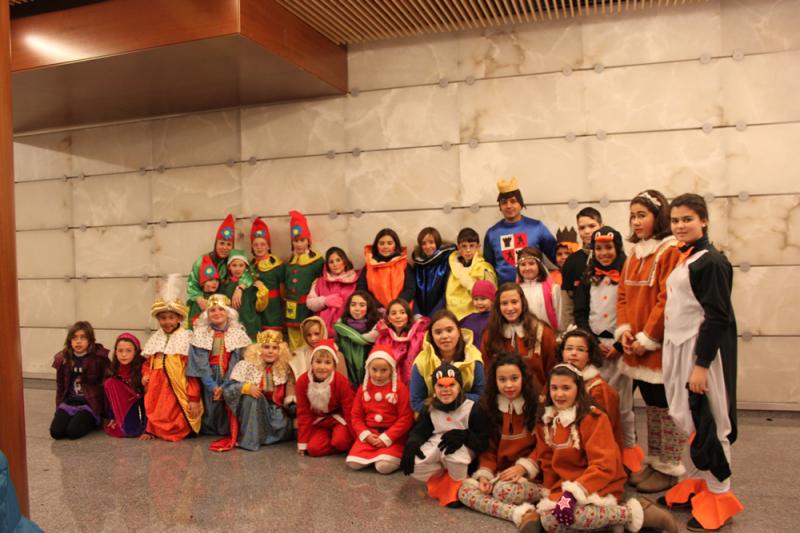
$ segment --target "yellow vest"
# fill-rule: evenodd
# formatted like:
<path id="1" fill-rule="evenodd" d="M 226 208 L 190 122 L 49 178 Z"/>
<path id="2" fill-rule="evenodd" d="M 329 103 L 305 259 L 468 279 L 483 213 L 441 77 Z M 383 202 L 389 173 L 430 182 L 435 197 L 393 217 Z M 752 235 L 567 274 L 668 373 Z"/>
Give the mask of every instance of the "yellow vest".
<path id="1" fill-rule="evenodd" d="M 474 380 L 476 362 L 482 362 L 482 356 L 480 351 L 473 345 L 473 334 L 471 330 L 461 328 L 462 337 L 465 343 L 465 357 L 463 361 L 454 361 L 450 363 L 461 371 L 464 392 L 471 391 Z M 436 354 L 433 346 L 428 340 L 427 335 L 423 343 L 423 348 L 414 360 L 414 365 L 417 369 L 425 381 L 428 392 L 428 397 L 433 396 L 433 389 L 432 376 L 435 370 L 442 364 L 440 359 Z"/>
<path id="2" fill-rule="evenodd" d="M 466 268 L 459 260 L 457 251 L 449 255 L 450 273 L 446 288 L 446 308 L 455 314 L 458 320 L 476 311 L 472 303 L 471 288 L 475 281 L 485 279 L 497 286 L 497 278 L 493 266 L 483 258 L 479 251 L 474 257 L 470 266 Z"/>

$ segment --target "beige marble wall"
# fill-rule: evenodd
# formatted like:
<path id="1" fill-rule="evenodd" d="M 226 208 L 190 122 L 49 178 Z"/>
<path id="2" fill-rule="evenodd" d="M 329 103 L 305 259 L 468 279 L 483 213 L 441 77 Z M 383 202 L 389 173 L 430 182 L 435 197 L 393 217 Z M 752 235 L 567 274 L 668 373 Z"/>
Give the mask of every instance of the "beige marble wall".
<path id="1" fill-rule="evenodd" d="M 17 137 L 15 147 L 19 282 L 24 368 L 29 375 L 50 375 L 50 358 L 62 343 L 67 325 L 79 318 L 92 320 L 106 345 L 124 328 L 148 335 L 148 309 L 162 275 L 188 271 L 196 256 L 209 250 L 218 221 L 229 211 L 236 215 L 239 236 L 248 235 L 251 216 L 262 215 L 272 228 L 274 250 L 285 257 L 289 249 L 287 210 L 307 212 L 316 250 L 340 244 L 360 265 L 363 247 L 381 227 L 394 227 L 410 249 L 421 226 L 434 225 L 450 240 L 466 225 L 482 233 L 500 217 L 494 202 L 496 178 L 517 175 L 529 206 L 526 214 L 544 220 L 551 229 L 573 224 L 576 210 L 585 205 L 599 206 L 609 223 L 623 230 L 627 224 L 627 199 L 645 187 L 657 188 L 671 196 L 690 190 L 711 196 L 711 236 L 736 266 L 734 294 L 740 329 L 740 402 L 800 409 L 800 391 L 793 380 L 799 361 L 791 349 L 800 339 L 796 297 L 800 266 L 800 101 L 795 97 L 800 91 L 800 2 L 775 0 L 712 0 L 679 9 L 650 10 L 628 16 L 601 16 L 352 46 L 349 55 L 351 93 L 346 96 L 213 112 Z"/>

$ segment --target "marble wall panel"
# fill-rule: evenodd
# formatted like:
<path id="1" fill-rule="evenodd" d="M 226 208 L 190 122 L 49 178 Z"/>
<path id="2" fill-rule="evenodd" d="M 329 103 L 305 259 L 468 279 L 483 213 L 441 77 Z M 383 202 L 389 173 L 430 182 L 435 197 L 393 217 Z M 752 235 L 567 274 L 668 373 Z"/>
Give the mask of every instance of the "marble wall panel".
<path id="1" fill-rule="evenodd" d="M 650 188 L 659 190 L 669 197 L 689 191 L 703 194 L 711 192 L 717 195 L 727 194 L 725 135 L 722 131 L 713 131 L 710 135 L 696 129 L 696 131 L 661 132 L 607 136 L 603 141 L 594 137 L 587 139 L 589 198 L 629 199 L 642 190 Z"/>
<path id="2" fill-rule="evenodd" d="M 459 75 L 459 53 L 464 39 L 463 35 L 444 34 L 418 37 L 410 47 L 408 39 L 397 39 L 366 44 L 356 43 L 348 47 L 348 79 L 350 88 L 364 90 L 436 83 L 442 79 L 455 80 Z"/>
<path id="3" fill-rule="evenodd" d="M 517 176 L 525 201 L 531 203 L 564 202 L 573 199 L 594 199 L 587 178 L 587 142 L 586 138 L 578 138 L 572 142 L 561 139 L 491 143 L 481 143 L 475 148 L 465 145 L 459 146 L 463 205 L 482 204 L 494 204 L 497 197 L 496 180 Z"/>
<path id="4" fill-rule="evenodd" d="M 578 19 L 569 19 L 518 25 L 500 29 L 491 28 L 486 31 L 476 31 L 463 33 L 460 38 L 460 53 L 461 77 L 489 78 L 558 71 L 566 66 L 579 67 L 583 58 L 581 25 Z"/>
<path id="5" fill-rule="evenodd" d="M 800 264 L 800 195 L 774 196 L 752 197 L 743 202 L 735 198 L 730 200 L 728 220 L 729 230 L 729 258 L 734 263 L 748 262 L 753 265 Z"/>
<path id="6" fill-rule="evenodd" d="M 207 164 L 223 163 L 229 159 L 239 160 L 241 158 L 239 110 L 226 110 L 215 112 L 201 113 L 153 121 L 152 126 L 153 154 L 153 165 L 157 167 L 163 165 L 168 167 Z"/>
<path id="7" fill-rule="evenodd" d="M 439 147 L 367 152 L 357 157 L 350 155 L 345 156 L 345 172 L 346 202 L 350 209 L 377 210 L 404 208 L 423 208 L 427 207 L 442 208 L 445 204 L 458 205 L 462 203 L 461 180 L 459 173 L 459 150 L 452 148 L 446 151 Z"/>
<path id="8" fill-rule="evenodd" d="M 20 316 L 20 324 L 23 328 L 27 326 L 40 327 L 67 327 L 76 321 L 76 305 L 75 294 L 77 282 L 60 279 L 53 280 L 19 280 L 18 285 Z"/>
<path id="9" fill-rule="evenodd" d="M 345 210 L 348 204 L 348 193 L 345 184 L 346 155 L 339 155 L 332 159 L 322 156 L 261 161 L 254 165 L 243 165 L 241 169 L 242 176 L 241 180 L 242 210 L 246 215 L 273 216 L 287 215 L 290 210 L 296 210 L 306 214 Z"/>
<path id="10" fill-rule="evenodd" d="M 55 371 L 52 367 L 54 355 L 63 348 L 68 328 L 33 328 L 21 327 L 20 335 L 23 375 L 33 375 L 37 377 L 51 377 L 55 380 Z"/>
<path id="11" fill-rule="evenodd" d="M 585 97 L 585 120 L 589 132 L 600 130 L 608 132 L 631 131 L 647 131 L 665 129 L 700 127 L 706 122 L 716 125 L 723 123 L 724 116 L 720 94 L 720 60 L 704 65 L 698 62 L 682 63 L 669 63 L 606 69 L 601 72 L 589 71 L 579 73 L 584 83 Z"/>
<path id="12" fill-rule="evenodd" d="M 123 224 L 140 224 L 151 220 L 151 193 L 150 178 L 137 172 L 72 180 L 72 200 L 74 207 L 72 211 L 72 226 L 93 226 Z"/>
<path id="13" fill-rule="evenodd" d="M 339 152 L 347 149 L 343 133 L 345 97 L 336 97 L 241 109 L 241 159 L 248 159 L 253 156 L 260 158 L 269 158 L 321 154 L 332 150 Z"/>
<path id="14" fill-rule="evenodd" d="M 201 166 L 173 169 L 167 169 L 164 173 L 151 172 L 152 188 L 152 219 L 174 221 L 212 219 L 218 217 L 222 213 L 240 214 L 242 201 L 240 171 L 242 167 L 238 164 L 231 166 L 223 165 Z"/>
<path id="15" fill-rule="evenodd" d="M 745 56 L 742 61 L 726 60 L 720 62 L 722 86 L 721 100 L 724 107 L 724 117 L 727 124 L 735 124 L 739 121 L 744 121 L 749 124 L 800 120 L 800 100 L 796 97 L 800 90 L 800 49 L 781 53 Z"/>
<path id="16" fill-rule="evenodd" d="M 626 65 L 685 59 L 696 59 L 704 53 L 717 56 L 722 54 L 721 40 L 720 4 L 720 0 L 712 0 L 689 6 L 685 5 L 678 9 L 643 10 L 639 12 L 628 12 L 621 16 L 598 16 L 585 18 L 581 23 L 583 46 L 583 65 L 589 67 L 599 63 L 605 66 L 614 65 Z"/>
<path id="17" fill-rule="evenodd" d="M 800 359 L 797 355 L 797 347 L 800 338 L 796 337 L 781 338 L 777 337 L 755 337 L 749 342 L 740 341 L 738 347 L 738 366 L 737 401 L 745 402 L 782 403 L 793 409 L 800 409 L 800 381 L 796 378 L 800 372 Z"/>
<path id="18" fill-rule="evenodd" d="M 800 143 L 800 124 L 772 124 L 760 126 L 752 126 L 743 131 L 728 128 L 721 132 L 725 139 L 727 164 L 726 179 L 731 194 L 737 194 L 742 191 L 763 194 L 795 193 L 800 192 L 800 153 L 796 148 Z"/>
<path id="19" fill-rule="evenodd" d="M 138 226 L 128 226 L 89 228 L 84 231 L 75 230 L 75 270 L 77 276 L 104 277 L 153 275 L 157 273 L 153 258 L 153 240 L 154 228 L 150 226 L 144 228 Z"/>
<path id="20" fill-rule="evenodd" d="M 147 280 L 139 279 L 93 279 L 85 282 L 79 281 L 72 282 L 76 285 L 77 315 L 82 320 L 89 320 L 95 328 L 143 329 L 150 325 L 150 308 L 155 296 L 155 280 L 151 278 Z"/>
<path id="21" fill-rule="evenodd" d="M 17 266 L 17 276 L 22 279 L 26 278 L 74 276 L 75 270 L 73 243 L 73 232 L 60 230 L 47 230 L 43 231 L 18 232 L 16 236 Z"/>
<path id="22" fill-rule="evenodd" d="M 135 171 L 141 168 L 148 168 L 152 166 L 153 160 L 152 154 L 153 148 L 151 129 L 152 122 L 143 121 L 110 126 L 89 128 L 73 131 L 72 136 L 72 143 L 71 150 L 73 161 L 73 173 L 78 174 L 102 174 Z"/>
<path id="23" fill-rule="evenodd" d="M 800 25 L 800 3 L 792 0 L 726 0 L 720 3 L 723 53 L 729 54 L 738 49 L 748 53 L 769 52 L 800 48 L 800 35 L 796 30 Z"/>
<path id="24" fill-rule="evenodd" d="M 348 96 L 345 102 L 345 144 L 348 150 L 355 148 L 363 150 L 433 145 L 438 145 L 445 141 L 453 143 L 458 141 L 458 101 L 457 96 L 459 89 L 456 84 L 450 84 L 445 88 L 441 88 L 437 85 L 365 92 L 356 97 Z"/>
<path id="25" fill-rule="evenodd" d="M 15 213 L 17 230 L 59 228 L 70 225 L 72 216 L 72 188 L 71 181 L 55 180 L 24 182 L 17 183 L 14 187 L 15 197 Z"/>
<path id="26" fill-rule="evenodd" d="M 73 174 L 71 150 L 72 138 L 72 132 L 66 131 L 53 133 L 18 137 L 14 139 L 14 164 L 15 180 L 22 181 L 49 178 L 55 178 Z"/>
<path id="27" fill-rule="evenodd" d="M 459 85 L 460 125 L 460 138 L 463 143 L 475 137 L 481 141 L 521 139 L 555 136 L 560 137 L 570 132 L 582 133 L 586 130 L 582 77 L 582 73 L 575 73 L 568 77 L 558 73 L 554 74 L 485 80 L 480 80 L 470 86 L 465 84 Z"/>
<path id="28" fill-rule="evenodd" d="M 781 267 L 754 267 L 745 272 L 738 268 L 734 270 L 733 301 L 739 332 L 748 331 L 755 335 L 800 335 L 800 327 L 795 314 L 787 311 L 796 307 L 798 278 L 800 280 L 800 266 L 783 266 Z"/>

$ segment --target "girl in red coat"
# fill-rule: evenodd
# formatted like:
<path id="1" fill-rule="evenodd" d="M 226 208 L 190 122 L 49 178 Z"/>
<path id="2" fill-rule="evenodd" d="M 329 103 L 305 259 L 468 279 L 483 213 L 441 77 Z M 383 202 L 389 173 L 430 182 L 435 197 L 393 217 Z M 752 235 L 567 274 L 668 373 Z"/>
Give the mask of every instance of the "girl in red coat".
<path id="1" fill-rule="evenodd" d="M 356 440 L 346 460 L 346 464 L 353 469 L 359 470 L 373 464 L 380 474 L 390 474 L 399 468 L 407 435 L 413 424 L 413 413 L 410 407 L 408 389 L 402 382 L 398 382 L 394 355 L 390 346 L 384 345 L 375 345 L 366 363 L 367 374 L 363 385 L 357 390 L 354 400 L 352 412 L 352 427 Z"/>
<path id="2" fill-rule="evenodd" d="M 335 370 L 339 356 L 334 342 L 329 339 L 321 339 L 312 352 L 309 371 L 298 378 L 296 386 L 297 419 L 298 433 L 297 443 L 298 455 L 324 456 L 348 451 L 353 442 L 351 427 L 351 416 L 353 395 L 348 378 Z"/>

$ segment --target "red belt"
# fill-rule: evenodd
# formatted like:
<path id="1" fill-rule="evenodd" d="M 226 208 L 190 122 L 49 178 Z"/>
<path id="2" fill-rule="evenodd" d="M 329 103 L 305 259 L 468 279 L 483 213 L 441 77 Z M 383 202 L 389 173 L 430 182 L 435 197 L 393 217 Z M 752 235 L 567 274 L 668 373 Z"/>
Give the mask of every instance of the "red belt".
<path id="1" fill-rule="evenodd" d="M 268 290 L 268 297 L 271 298 L 276 298 L 280 297 L 280 290 L 278 289 Z"/>

